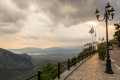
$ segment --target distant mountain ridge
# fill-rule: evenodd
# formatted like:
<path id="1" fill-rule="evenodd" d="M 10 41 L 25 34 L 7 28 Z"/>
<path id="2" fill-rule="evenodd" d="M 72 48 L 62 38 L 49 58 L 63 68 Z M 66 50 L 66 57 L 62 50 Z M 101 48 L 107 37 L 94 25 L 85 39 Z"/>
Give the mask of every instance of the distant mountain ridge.
<path id="1" fill-rule="evenodd" d="M 70 59 L 76 56 L 82 51 L 83 47 L 84 46 L 71 46 L 73 47 L 70 46 L 68 47 L 54 47 L 42 49 L 43 48 L 38 48 L 30 47 L 18 49 L 8 49 L 11 51 L 15 53 L 20 53 L 22 56 L 22 54 L 26 54 L 30 55 L 33 59 L 34 66 L 35 65 L 36 65 L 40 67 L 41 66 L 48 62 L 62 62 L 68 60 L 66 59 Z"/>
<path id="2" fill-rule="evenodd" d="M 32 61 L 31 61 L 29 56 L 27 54 L 21 55 L 16 54 L 10 51 L 0 48 L 0 65 L 1 67 L 5 67 L 9 69 L 19 69 L 24 68 L 29 69 L 33 68 L 33 66 Z M 24 57 L 24 55 L 25 55 L 25 56 Z M 26 57 L 27 57 L 27 58 L 26 59 Z M 28 60 L 28 58 L 29 58 L 29 59 Z"/>
<path id="3" fill-rule="evenodd" d="M 32 57 L 27 54 L 16 54 L 18 55 L 31 61 L 33 60 Z"/>
<path id="4" fill-rule="evenodd" d="M 42 53 L 51 54 L 55 54 L 62 53 L 60 54 L 64 53 L 62 54 L 67 53 L 78 53 L 82 50 L 83 46 L 77 46 L 73 47 L 58 47 L 44 48 L 46 49 L 39 48 L 29 47 L 18 49 L 8 49 L 13 52 L 14 52 L 18 53 L 17 52 L 22 54 L 26 53 L 24 54 L 34 55 L 36 53 Z"/>

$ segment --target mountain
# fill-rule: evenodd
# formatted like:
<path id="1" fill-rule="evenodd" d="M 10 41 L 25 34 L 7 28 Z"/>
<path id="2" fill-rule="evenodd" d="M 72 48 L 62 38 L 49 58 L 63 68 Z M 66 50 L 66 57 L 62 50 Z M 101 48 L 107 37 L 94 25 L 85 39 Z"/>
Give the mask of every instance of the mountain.
<path id="1" fill-rule="evenodd" d="M 17 53 L 27 54 L 25 53 L 29 54 L 27 53 L 33 53 L 42 52 L 43 49 L 41 48 L 27 47 L 26 48 L 16 49 L 9 49 L 7 50 Z"/>
<path id="2" fill-rule="evenodd" d="M 83 46 L 77 46 L 73 47 L 58 47 L 44 48 L 46 49 L 39 48 L 29 47 L 18 49 L 9 49 L 10 51 L 23 54 L 26 53 L 24 54 L 34 55 L 38 55 L 51 54 L 62 54 L 67 53 L 65 54 L 69 53 L 67 54 L 72 53 L 79 53 L 82 49 Z"/>
<path id="3" fill-rule="evenodd" d="M 27 54 L 16 54 L 18 55 L 31 61 L 33 61 L 33 58 Z"/>
<path id="4" fill-rule="evenodd" d="M 4 67 L 1 67 L 0 65 L 0 80 L 13 80 L 12 77 L 16 77 L 14 76 L 18 75 L 18 72 L 14 71 L 15 70 L 8 69 Z"/>
<path id="5" fill-rule="evenodd" d="M 54 63 L 66 61 L 68 59 L 70 59 L 78 55 L 81 51 L 83 47 L 84 46 L 70 46 L 68 47 L 58 47 L 44 48 L 46 49 L 39 48 L 29 47 L 18 49 L 9 49 L 10 51 L 22 54 L 26 54 L 30 55 L 33 59 L 33 61 L 34 65 L 39 67 L 49 62 L 56 62 Z"/>
<path id="6" fill-rule="evenodd" d="M 33 66 L 32 61 L 31 61 L 27 58 L 25 58 L 26 56 L 16 54 L 7 50 L 0 48 L 0 66 L 3 67 L 10 69 L 14 69 L 12 70 L 17 69 L 29 69 L 33 68 Z M 29 56 L 29 58 L 30 58 L 30 57 Z"/>

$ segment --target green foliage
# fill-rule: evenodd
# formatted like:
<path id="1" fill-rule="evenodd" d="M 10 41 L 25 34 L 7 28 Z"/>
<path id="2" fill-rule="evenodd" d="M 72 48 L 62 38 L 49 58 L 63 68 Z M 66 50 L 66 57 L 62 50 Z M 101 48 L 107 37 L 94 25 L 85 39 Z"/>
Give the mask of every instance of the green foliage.
<path id="1" fill-rule="evenodd" d="M 76 64 L 73 62 L 75 62 L 75 58 L 77 57 L 75 57 L 71 59 L 71 63 L 73 63 L 75 64 L 70 65 L 72 66 Z"/>
<path id="2" fill-rule="evenodd" d="M 116 23 L 118 24 L 113 24 L 117 27 L 115 29 L 116 31 L 114 35 L 114 37 L 119 43 L 118 45 L 120 45 L 120 28 L 120 24 Z"/>
<path id="3" fill-rule="evenodd" d="M 82 52 L 80 53 L 84 54 L 88 52 L 91 52 L 92 51 L 92 47 L 90 45 L 88 48 L 84 48 Z"/>
<path id="4" fill-rule="evenodd" d="M 98 50 L 106 50 L 107 49 L 106 44 L 107 43 L 101 43 L 99 44 L 98 45 Z"/>
<path id="5" fill-rule="evenodd" d="M 57 73 L 57 69 L 59 68 L 55 67 L 42 73 L 41 76 L 42 80 L 45 80 L 51 76 Z M 45 64 L 47 65 L 42 66 L 41 72 L 42 71 L 43 71 L 54 66 L 53 64 L 49 62 L 50 63 Z M 53 80 L 53 78 L 48 79 L 51 80 Z M 55 75 L 54 77 L 56 77 Z"/>
<path id="6" fill-rule="evenodd" d="M 82 52 L 80 52 L 78 56 L 80 57 L 81 56 L 90 52 L 92 52 L 92 47 L 90 45 L 88 48 L 84 48 Z"/>
<path id="7" fill-rule="evenodd" d="M 117 45 L 119 43 L 115 38 L 111 40 L 109 40 L 109 46 Z"/>
<path id="8" fill-rule="evenodd" d="M 106 50 L 101 50 L 97 53 L 99 53 L 98 56 L 99 54 L 99 59 L 103 61 L 105 60 L 106 56 Z"/>
<path id="9" fill-rule="evenodd" d="M 106 55 L 106 43 L 100 43 L 98 46 L 98 53 L 99 59 L 103 61 L 104 59 L 105 61 Z"/>

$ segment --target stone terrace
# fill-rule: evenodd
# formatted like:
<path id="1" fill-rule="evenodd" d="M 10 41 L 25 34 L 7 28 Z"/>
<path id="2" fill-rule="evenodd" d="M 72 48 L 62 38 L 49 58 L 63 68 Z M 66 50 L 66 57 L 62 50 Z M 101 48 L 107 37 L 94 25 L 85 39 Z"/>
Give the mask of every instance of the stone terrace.
<path id="1" fill-rule="evenodd" d="M 112 68 L 114 72 L 114 74 L 108 74 L 104 73 L 105 69 L 105 67 L 106 61 L 100 61 L 98 58 L 98 54 L 95 55 L 91 57 L 91 58 L 86 61 L 76 69 L 67 76 L 64 80 L 120 80 L 120 71 L 117 67 L 116 68 L 113 64 L 112 62 Z"/>

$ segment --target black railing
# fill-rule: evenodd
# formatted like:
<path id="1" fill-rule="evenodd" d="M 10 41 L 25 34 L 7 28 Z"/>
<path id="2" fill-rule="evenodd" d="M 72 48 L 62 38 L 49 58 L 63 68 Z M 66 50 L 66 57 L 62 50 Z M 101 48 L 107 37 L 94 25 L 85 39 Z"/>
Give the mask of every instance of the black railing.
<path id="1" fill-rule="evenodd" d="M 53 66 L 50 68 L 46 69 L 42 71 L 38 71 L 38 73 L 24 80 L 53 80 L 58 77 L 58 79 L 60 79 L 60 75 L 65 71 L 67 70 L 70 71 L 70 69 L 72 66 L 76 66 L 77 63 L 81 63 L 79 62 L 90 56 L 96 53 L 96 51 L 92 51 L 94 52 L 89 52 L 84 54 L 80 54 L 80 55 L 71 59 L 68 59 L 68 61 L 62 63 L 58 63 L 58 64 Z M 46 76 L 47 75 L 43 75 L 47 73 L 48 75 L 48 71 L 53 70 L 51 69 L 56 69 L 54 73 L 53 71 L 53 73 Z"/>

